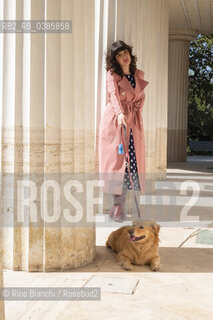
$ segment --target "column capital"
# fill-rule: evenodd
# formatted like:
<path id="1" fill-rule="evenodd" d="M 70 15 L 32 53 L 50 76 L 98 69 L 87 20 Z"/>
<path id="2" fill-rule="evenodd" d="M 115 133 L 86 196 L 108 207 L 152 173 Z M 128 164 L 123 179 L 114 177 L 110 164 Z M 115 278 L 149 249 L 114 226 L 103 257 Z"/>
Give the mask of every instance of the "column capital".
<path id="1" fill-rule="evenodd" d="M 197 33 L 193 30 L 189 31 L 185 30 L 173 30 L 169 31 L 169 40 L 172 41 L 170 40 L 181 41 L 188 41 L 186 42 L 192 41 L 197 37 Z"/>

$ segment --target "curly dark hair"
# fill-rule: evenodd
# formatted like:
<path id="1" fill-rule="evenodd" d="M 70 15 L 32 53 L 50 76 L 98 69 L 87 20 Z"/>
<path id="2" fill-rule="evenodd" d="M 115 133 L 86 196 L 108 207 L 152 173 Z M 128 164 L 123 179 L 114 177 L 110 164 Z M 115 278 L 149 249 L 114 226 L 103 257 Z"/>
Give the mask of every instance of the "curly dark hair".
<path id="1" fill-rule="evenodd" d="M 127 49 L 128 50 L 131 57 L 130 70 L 130 72 L 134 74 L 137 68 L 136 65 L 137 58 L 136 56 L 132 54 L 132 50 L 133 46 L 130 46 L 128 45 L 124 42 L 120 40 L 111 44 L 111 45 L 108 49 L 106 56 L 106 71 L 111 70 L 121 76 L 125 76 L 124 75 L 123 71 L 120 65 L 116 59 L 116 56 L 119 52 Z"/>

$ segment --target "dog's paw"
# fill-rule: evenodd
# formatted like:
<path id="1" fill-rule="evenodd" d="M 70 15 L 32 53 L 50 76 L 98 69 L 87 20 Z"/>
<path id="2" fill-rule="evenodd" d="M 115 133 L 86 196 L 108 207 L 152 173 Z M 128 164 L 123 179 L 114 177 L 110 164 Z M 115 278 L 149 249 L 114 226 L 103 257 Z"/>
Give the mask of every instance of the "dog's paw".
<path id="1" fill-rule="evenodd" d="M 150 264 L 150 269 L 153 271 L 160 271 L 162 266 L 161 264 L 152 264 L 151 266 Z"/>
<path id="2" fill-rule="evenodd" d="M 133 267 L 131 263 L 125 263 L 124 265 L 123 263 L 123 268 L 126 270 L 130 271 L 133 270 Z"/>
<path id="3" fill-rule="evenodd" d="M 110 243 L 109 245 L 108 239 L 105 244 L 108 248 L 111 248 Z"/>

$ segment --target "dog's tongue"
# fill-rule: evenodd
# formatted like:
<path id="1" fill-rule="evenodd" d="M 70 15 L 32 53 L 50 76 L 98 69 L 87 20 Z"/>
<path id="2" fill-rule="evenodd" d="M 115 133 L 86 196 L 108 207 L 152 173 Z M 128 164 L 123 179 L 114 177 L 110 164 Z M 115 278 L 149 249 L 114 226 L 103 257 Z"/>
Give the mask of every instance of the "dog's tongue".
<path id="1" fill-rule="evenodd" d="M 130 236 L 129 241 L 134 241 L 135 239 L 135 237 L 131 237 Z"/>

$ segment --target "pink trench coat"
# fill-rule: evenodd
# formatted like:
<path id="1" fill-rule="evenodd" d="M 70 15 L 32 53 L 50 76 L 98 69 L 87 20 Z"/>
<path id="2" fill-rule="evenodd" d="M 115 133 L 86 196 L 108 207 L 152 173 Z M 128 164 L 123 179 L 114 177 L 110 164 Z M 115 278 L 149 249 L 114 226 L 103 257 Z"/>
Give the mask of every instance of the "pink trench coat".
<path id="1" fill-rule="evenodd" d="M 106 87 L 106 107 L 102 116 L 100 124 L 99 139 L 99 169 L 100 179 L 104 181 L 103 192 L 113 194 L 122 194 L 124 176 L 125 172 L 125 159 L 124 154 L 119 154 L 118 151 L 119 144 L 121 143 L 121 129 L 118 125 L 117 116 L 122 111 L 127 117 L 127 141 L 129 141 L 130 133 L 130 128 L 132 128 L 136 157 L 141 194 L 145 194 L 145 147 L 143 123 L 141 112 L 144 104 L 145 98 L 144 88 L 150 83 L 144 80 L 144 73 L 142 70 L 136 69 L 134 76 L 136 85 L 134 89 L 128 79 L 124 76 L 122 77 L 115 73 L 107 72 Z"/>

